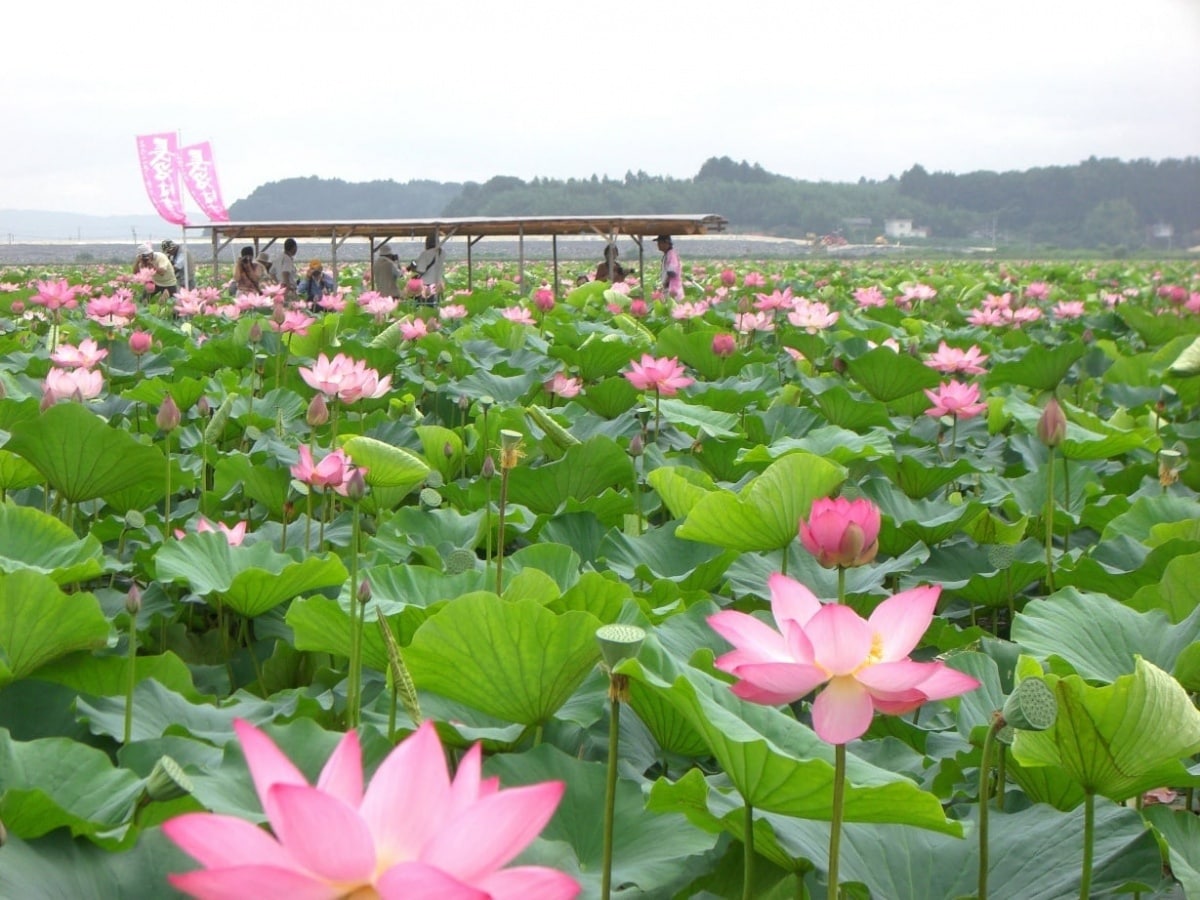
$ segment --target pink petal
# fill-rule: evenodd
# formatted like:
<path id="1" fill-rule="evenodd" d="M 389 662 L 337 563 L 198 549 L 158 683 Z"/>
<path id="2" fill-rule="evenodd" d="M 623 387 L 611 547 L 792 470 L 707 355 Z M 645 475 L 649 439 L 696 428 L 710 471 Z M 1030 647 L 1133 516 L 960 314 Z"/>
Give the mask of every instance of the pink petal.
<path id="1" fill-rule="evenodd" d="M 278 784 L 271 788 L 276 815 L 271 821 L 272 827 L 281 842 L 295 858 L 314 874 L 331 881 L 354 884 L 369 883 L 375 872 L 376 858 L 371 833 L 357 811 L 340 800 L 309 786 Z"/>
<path id="2" fill-rule="evenodd" d="M 784 621 L 793 621 L 803 627 L 821 608 L 822 604 L 810 590 L 799 582 L 779 573 L 773 573 L 768 580 L 773 615 L 782 632 Z"/>
<path id="3" fill-rule="evenodd" d="M 472 883 L 502 867 L 526 848 L 538 835 L 552 817 L 565 789 L 563 782 L 544 782 L 536 784 L 504 790 L 480 800 L 433 835 L 421 853 L 422 860 Z"/>
<path id="4" fill-rule="evenodd" d="M 917 645 L 930 625 L 941 590 L 940 586 L 921 586 L 897 594 L 883 601 L 871 614 L 868 621 L 873 631 L 882 641 L 882 658 L 888 662 L 905 658 Z"/>
<path id="5" fill-rule="evenodd" d="M 442 825 L 446 816 L 451 783 L 443 750 L 433 722 L 427 721 L 390 753 L 374 774 L 359 809 L 373 836 L 380 865 L 385 866 L 401 860 L 418 858 L 424 844 Z"/>
<path id="6" fill-rule="evenodd" d="M 741 680 L 732 685 L 731 692 L 739 698 L 748 702 L 769 706 L 778 706 L 795 701 L 795 697 L 789 694 L 777 694 L 760 688 L 751 682 Z"/>
<path id="7" fill-rule="evenodd" d="M 573 878 L 557 870 L 534 866 L 504 868 L 476 882 L 494 900 L 571 900 L 580 893 L 581 887 Z"/>
<path id="8" fill-rule="evenodd" d="M 467 884 L 432 866 L 419 862 L 404 862 L 390 868 L 374 884 L 382 900 L 490 900 L 489 893 Z"/>
<path id="9" fill-rule="evenodd" d="M 786 642 L 782 636 L 768 625 L 755 617 L 740 612 L 727 610 L 713 614 L 707 619 L 709 626 L 736 648 L 746 654 L 762 661 L 774 660 L 779 661 L 786 661 L 790 659 Z"/>
<path id="10" fill-rule="evenodd" d="M 317 782 L 317 789 L 339 799 L 353 809 L 357 809 L 362 801 L 363 791 L 363 773 L 360 743 L 356 732 L 350 730 L 343 738 L 324 766 Z"/>
<path id="11" fill-rule="evenodd" d="M 953 697 L 974 690 L 980 686 L 980 682 L 973 677 L 952 668 L 942 663 L 933 663 L 934 670 L 930 676 L 920 683 L 918 689 L 930 700 L 938 700 Z"/>
<path id="12" fill-rule="evenodd" d="M 188 813 L 173 818 L 162 824 L 163 833 L 183 850 L 207 868 L 256 864 L 290 867 L 295 862 L 284 848 L 263 829 L 244 820 L 229 816 L 206 813 Z"/>
<path id="13" fill-rule="evenodd" d="M 868 660 L 873 644 L 873 634 L 869 625 L 851 607 L 838 604 L 830 604 L 823 607 L 805 626 L 805 631 L 814 649 L 815 661 L 832 675 L 848 675 Z"/>
<path id="14" fill-rule="evenodd" d="M 802 698 L 829 679 L 829 673 L 817 666 L 792 663 L 768 663 L 741 665 L 734 674 L 743 682 L 748 683 L 760 692 L 783 699 L 774 701 L 774 703 L 790 703 Z"/>
<path id="15" fill-rule="evenodd" d="M 453 816 L 466 809 L 480 798 L 483 785 L 481 777 L 482 748 L 477 742 L 468 751 L 459 763 L 450 788 L 447 816 Z"/>
<path id="16" fill-rule="evenodd" d="M 874 711 L 869 692 L 852 677 L 833 678 L 817 697 L 812 708 L 814 730 L 822 740 L 832 744 L 843 744 L 858 738 L 870 727 Z"/>
<path id="17" fill-rule="evenodd" d="M 885 662 L 864 667 L 853 676 L 873 694 L 878 693 L 883 694 L 910 691 L 919 687 L 923 681 L 932 675 L 933 664 L 902 660 L 893 662 Z"/>
<path id="18" fill-rule="evenodd" d="M 269 790 L 275 784 L 309 785 L 307 779 L 264 732 L 244 720 L 236 719 L 233 724 L 263 809 L 270 819 Z"/>
<path id="19" fill-rule="evenodd" d="M 295 870 L 264 865 L 246 865 L 226 868 L 202 870 L 181 874 L 168 875 L 168 880 L 177 890 L 203 900 L 244 900 L 248 898 L 272 898 L 285 897 L 289 900 L 335 900 L 346 893 L 343 889 L 325 883 Z"/>

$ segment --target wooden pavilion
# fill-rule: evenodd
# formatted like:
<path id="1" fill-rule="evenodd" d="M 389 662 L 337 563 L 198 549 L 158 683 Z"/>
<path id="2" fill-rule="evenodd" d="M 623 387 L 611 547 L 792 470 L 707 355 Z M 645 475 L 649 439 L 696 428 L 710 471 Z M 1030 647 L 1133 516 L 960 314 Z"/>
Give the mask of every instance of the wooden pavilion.
<path id="1" fill-rule="evenodd" d="M 672 215 L 553 216 L 436 218 L 431 219 L 227 222 L 185 226 L 185 232 L 197 232 L 197 237 L 211 241 L 213 273 L 217 278 L 219 253 L 232 242 L 251 241 L 256 254 L 287 238 L 329 241 L 333 275 L 337 276 L 338 250 L 348 239 L 367 240 L 370 246 L 370 263 L 390 241 L 401 238 L 423 240 L 429 235 L 435 235 L 440 246 L 452 238 L 466 239 L 468 288 L 473 287 L 472 248 L 485 237 L 505 237 L 518 239 L 519 274 L 524 285 L 525 238 L 550 236 L 552 244 L 555 291 L 559 290 L 558 257 L 558 236 L 595 235 L 611 242 L 620 236 L 632 239 L 638 248 L 639 268 L 644 282 L 644 237 L 664 234 L 688 236 L 723 232 L 728 223 L 723 217 L 711 214 L 679 214 Z"/>

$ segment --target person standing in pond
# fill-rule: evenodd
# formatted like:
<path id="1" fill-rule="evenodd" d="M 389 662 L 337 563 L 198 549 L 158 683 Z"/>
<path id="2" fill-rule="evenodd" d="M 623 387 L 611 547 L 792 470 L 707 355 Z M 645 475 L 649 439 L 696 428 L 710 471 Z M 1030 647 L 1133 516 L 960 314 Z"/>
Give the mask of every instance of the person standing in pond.
<path id="1" fill-rule="evenodd" d="M 411 265 L 408 269 L 421 279 L 424 285 L 424 291 L 418 302 L 422 305 L 436 306 L 440 300 L 444 287 L 443 251 L 438 242 L 436 232 L 426 238 L 424 250 Z"/>
<path id="2" fill-rule="evenodd" d="M 257 256 L 256 261 L 261 270 L 261 281 L 264 285 L 275 283 L 275 278 L 273 270 L 273 265 L 268 251 L 262 249 Z"/>
<path id="3" fill-rule="evenodd" d="M 663 254 L 662 259 L 661 275 L 659 285 L 664 295 L 676 300 L 682 300 L 684 296 L 681 261 L 678 252 L 674 249 L 671 235 L 659 235 L 656 239 L 657 248 Z"/>
<path id="4" fill-rule="evenodd" d="M 384 246 L 378 252 L 372 266 L 372 278 L 374 290 L 384 296 L 391 298 L 396 298 L 400 297 L 399 282 L 401 272 L 398 262 L 398 257 L 394 248 L 390 246 Z"/>
<path id="5" fill-rule="evenodd" d="M 298 294 L 306 300 L 310 308 L 317 308 L 323 297 L 335 291 L 335 283 L 332 275 L 324 271 L 323 265 L 319 259 L 312 259 L 309 264 L 305 275 L 298 284 L 297 289 Z"/>
<path id="6" fill-rule="evenodd" d="M 242 248 L 234 268 L 234 280 L 233 291 L 234 295 L 247 294 L 257 294 L 261 293 L 264 271 L 259 263 L 255 260 L 253 247 L 247 246 Z"/>
<path id="7" fill-rule="evenodd" d="M 617 261 L 618 249 L 615 243 L 606 243 L 604 250 L 604 261 L 599 264 L 595 273 L 594 280 L 615 283 L 622 281 L 626 278 L 626 270 Z"/>
<path id="8" fill-rule="evenodd" d="M 153 270 L 153 285 L 146 288 L 146 297 L 148 298 L 164 292 L 172 298 L 177 293 L 178 285 L 174 269 L 168 257 L 163 253 L 155 250 L 150 242 L 146 242 L 140 245 L 137 259 L 134 264 L 134 272 L 149 268 Z"/>
<path id="9" fill-rule="evenodd" d="M 284 240 L 283 255 L 279 259 L 277 276 L 279 283 L 285 290 L 285 299 L 290 300 L 295 299 L 297 290 L 298 276 L 295 261 L 295 256 L 297 252 L 297 242 L 291 238 Z"/>
<path id="10" fill-rule="evenodd" d="M 177 284 L 190 290 L 196 287 L 196 274 L 194 261 L 190 251 L 169 239 L 164 239 L 161 243 L 161 250 L 171 263 L 175 273 Z"/>

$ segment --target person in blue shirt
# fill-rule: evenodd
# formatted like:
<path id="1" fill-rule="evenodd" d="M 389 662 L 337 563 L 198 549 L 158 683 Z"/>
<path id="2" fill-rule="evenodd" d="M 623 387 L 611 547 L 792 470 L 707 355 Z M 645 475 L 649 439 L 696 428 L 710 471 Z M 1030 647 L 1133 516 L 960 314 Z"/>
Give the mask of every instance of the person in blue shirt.
<path id="1" fill-rule="evenodd" d="M 297 286 L 297 294 L 306 299 L 310 307 L 316 308 L 323 297 L 336 291 L 333 276 L 323 270 L 323 265 L 317 258 L 310 261 L 305 275 L 299 282 Z"/>

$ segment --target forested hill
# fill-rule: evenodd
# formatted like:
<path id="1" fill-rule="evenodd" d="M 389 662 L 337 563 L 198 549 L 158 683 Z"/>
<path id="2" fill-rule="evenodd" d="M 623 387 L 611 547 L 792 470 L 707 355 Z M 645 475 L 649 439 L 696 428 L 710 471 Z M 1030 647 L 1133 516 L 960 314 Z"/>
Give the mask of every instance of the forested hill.
<path id="1" fill-rule="evenodd" d="M 1091 158 L 1077 165 L 1004 172 L 977 171 L 964 174 L 929 172 L 919 164 L 888 180 L 851 183 L 808 182 L 774 174 L 757 165 L 724 157 L 708 159 L 694 178 L 680 179 L 629 172 L 624 178 L 532 179 L 498 176 L 484 183 L 443 183 L 428 181 L 351 183 L 313 178 L 291 179 L 262 186 L 229 210 L 234 220 L 250 220 L 659 213 L 715 213 L 728 218 L 732 232 L 796 236 L 842 233 L 852 240 L 868 240 L 883 232 L 886 219 L 907 220 L 938 240 L 976 240 L 1093 247 L 1188 246 L 1200 243 L 1200 157 L 1154 161 Z"/>

